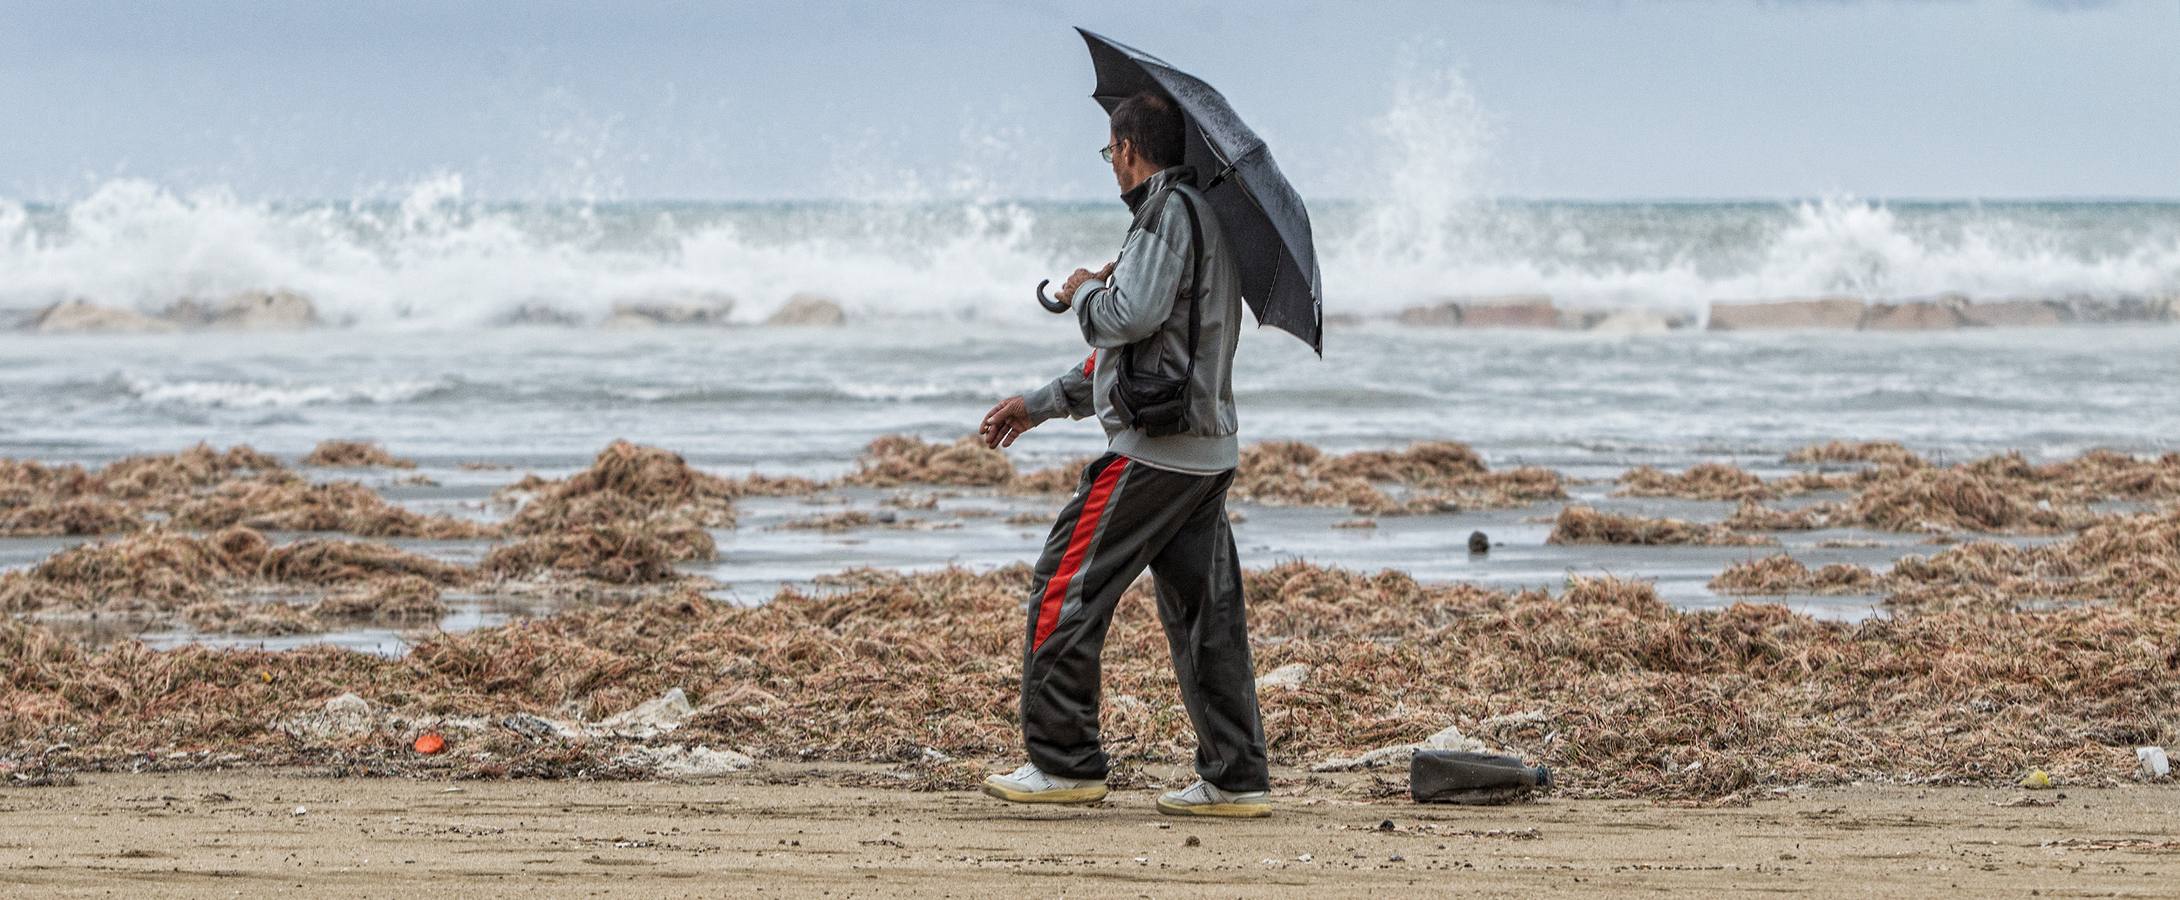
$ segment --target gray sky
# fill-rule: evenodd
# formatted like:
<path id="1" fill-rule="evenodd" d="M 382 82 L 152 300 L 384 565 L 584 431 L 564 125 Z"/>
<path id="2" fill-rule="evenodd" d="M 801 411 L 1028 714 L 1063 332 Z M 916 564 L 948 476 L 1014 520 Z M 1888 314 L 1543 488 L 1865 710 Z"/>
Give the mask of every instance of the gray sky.
<path id="1" fill-rule="evenodd" d="M 777 2 L 123 2 L 0 0 L 0 197 L 58 201 L 116 176 L 140 177 L 178 188 L 226 187 L 246 197 L 321 198 L 394 191 L 436 173 L 460 173 L 472 196 L 750 199 L 972 193 L 1014 197 L 1109 197 L 1110 177 L 1094 155 L 1104 136 L 1076 23 L 1152 52 L 1217 84 L 1262 134 L 1305 195 L 1355 195 L 1387 176 L 1386 153 L 1406 147 L 1415 173 L 1500 195 L 1583 198 L 2180 196 L 2180 0 L 2100 3 L 1964 2 L 1532 3 L 1057 0 L 981 3 Z M 1421 97 L 1400 108 L 1406 144 L 1388 139 L 1385 126 L 1402 84 Z"/>

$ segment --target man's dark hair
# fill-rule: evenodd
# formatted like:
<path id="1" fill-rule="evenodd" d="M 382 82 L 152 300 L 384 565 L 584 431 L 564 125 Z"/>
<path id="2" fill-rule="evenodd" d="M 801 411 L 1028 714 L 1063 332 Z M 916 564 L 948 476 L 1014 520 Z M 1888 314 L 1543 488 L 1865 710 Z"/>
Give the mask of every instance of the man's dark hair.
<path id="1" fill-rule="evenodd" d="M 1175 102 L 1162 92 L 1144 91 L 1129 97 L 1116 107 L 1110 117 L 1111 129 L 1116 142 L 1128 142 L 1146 160 L 1162 168 L 1180 164 L 1184 156 L 1184 119 Z"/>

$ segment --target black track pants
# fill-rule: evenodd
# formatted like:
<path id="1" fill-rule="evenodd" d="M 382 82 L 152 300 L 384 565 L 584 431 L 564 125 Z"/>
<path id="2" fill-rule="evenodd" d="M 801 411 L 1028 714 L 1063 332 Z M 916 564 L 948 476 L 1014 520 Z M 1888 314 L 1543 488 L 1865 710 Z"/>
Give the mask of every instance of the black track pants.
<path id="1" fill-rule="evenodd" d="M 1159 469 L 1109 453 L 1088 465 L 1076 492 L 1057 520 L 1039 561 L 1029 598 L 1020 712 L 1029 759 L 1046 773 L 1073 778 L 1105 778 L 1108 764 L 1099 742 L 1100 653 L 1113 610 L 1130 583 L 1148 566 L 1157 585 L 1158 612 L 1168 638 L 1184 702 L 1198 739 L 1195 770 L 1207 782 L 1231 792 L 1269 789 L 1237 554 L 1223 503 L 1233 474 L 1192 475 Z"/>

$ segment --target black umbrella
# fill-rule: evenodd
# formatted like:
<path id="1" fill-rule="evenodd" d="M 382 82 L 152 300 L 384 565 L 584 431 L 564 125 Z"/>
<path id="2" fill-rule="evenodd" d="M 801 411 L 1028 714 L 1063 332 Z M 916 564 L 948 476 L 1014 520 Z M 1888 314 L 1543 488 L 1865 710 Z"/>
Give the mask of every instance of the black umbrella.
<path id="1" fill-rule="evenodd" d="M 1145 90 L 1159 89 L 1176 100 L 1187 121 L 1184 164 L 1197 170 L 1200 187 L 1216 212 L 1228 247 L 1233 248 L 1240 273 L 1241 293 L 1260 323 L 1291 332 L 1322 354 L 1321 288 L 1308 215 L 1302 201 L 1279 170 L 1262 140 L 1241 120 L 1217 89 L 1157 58 L 1078 27 L 1088 47 L 1098 81 L 1092 96 L 1109 114 L 1124 100 Z"/>

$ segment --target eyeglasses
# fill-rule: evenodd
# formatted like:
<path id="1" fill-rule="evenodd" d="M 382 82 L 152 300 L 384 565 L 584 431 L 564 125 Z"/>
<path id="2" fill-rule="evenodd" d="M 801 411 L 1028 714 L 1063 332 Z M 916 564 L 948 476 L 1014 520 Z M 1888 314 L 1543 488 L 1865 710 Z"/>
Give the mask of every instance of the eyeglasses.
<path id="1" fill-rule="evenodd" d="M 1103 161 L 1109 164 L 1113 161 L 1115 151 L 1119 145 L 1117 141 L 1102 148 L 1099 152 Z"/>

